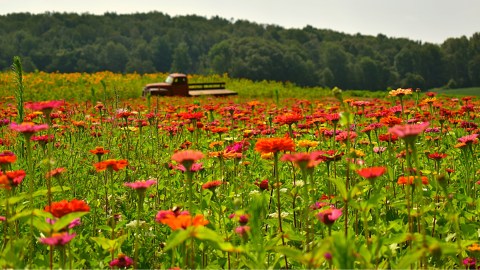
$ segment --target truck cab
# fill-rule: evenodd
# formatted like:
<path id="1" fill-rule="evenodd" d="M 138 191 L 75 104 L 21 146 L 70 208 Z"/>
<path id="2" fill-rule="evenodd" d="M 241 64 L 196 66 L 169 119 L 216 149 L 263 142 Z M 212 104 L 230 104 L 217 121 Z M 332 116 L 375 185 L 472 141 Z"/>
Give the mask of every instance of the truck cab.
<path id="1" fill-rule="evenodd" d="M 225 89 L 225 82 L 197 83 L 188 83 L 188 79 L 187 75 L 180 73 L 172 73 L 166 78 L 164 82 L 160 83 L 156 83 L 148 84 L 144 87 L 142 95 L 145 96 L 149 94 L 151 95 L 172 96 L 220 96 L 237 95 L 237 92 Z"/>
<path id="2" fill-rule="evenodd" d="M 188 96 L 188 79 L 185 74 L 177 73 L 172 73 L 166 78 L 164 82 L 158 83 L 147 84 L 144 88 L 143 93 L 144 97 L 148 92 L 152 95 L 172 96 L 176 95 L 181 96 Z"/>

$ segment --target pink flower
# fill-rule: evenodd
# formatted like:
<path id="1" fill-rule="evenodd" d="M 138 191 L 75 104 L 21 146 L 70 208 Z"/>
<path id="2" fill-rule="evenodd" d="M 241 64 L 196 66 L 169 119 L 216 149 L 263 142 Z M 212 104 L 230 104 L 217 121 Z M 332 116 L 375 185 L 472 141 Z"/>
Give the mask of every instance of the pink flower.
<path id="1" fill-rule="evenodd" d="M 293 162 L 299 167 L 303 170 L 304 169 L 309 168 L 313 168 L 325 160 L 322 158 L 323 152 L 321 151 L 315 151 L 311 153 L 299 153 L 285 154 L 281 157 L 280 161 L 288 161 Z"/>
<path id="2" fill-rule="evenodd" d="M 191 172 L 195 172 L 199 171 L 203 169 L 203 163 L 196 163 L 192 164 L 189 171 Z M 184 165 L 180 164 L 179 164 L 175 167 L 174 168 L 179 170 L 183 172 L 186 172 L 186 169 Z"/>
<path id="3" fill-rule="evenodd" d="M 478 138 L 479 134 L 472 134 L 461 137 L 457 141 L 465 144 L 469 144 L 476 143 L 478 142 Z"/>
<path id="4" fill-rule="evenodd" d="M 149 187 L 156 184 L 158 180 L 154 179 L 148 179 L 150 180 L 146 180 L 134 182 L 130 182 L 124 183 L 124 186 L 129 187 L 133 189 L 141 189 L 145 190 Z"/>
<path id="5" fill-rule="evenodd" d="M 12 123 L 9 128 L 20 133 L 30 136 L 39 131 L 45 130 L 48 129 L 48 125 L 46 124 L 35 125 L 33 122 L 24 122 L 20 124 L 14 123 Z"/>
<path id="6" fill-rule="evenodd" d="M 47 111 L 61 106 L 64 105 L 65 102 L 60 100 L 54 100 L 52 101 L 44 101 L 27 103 L 26 102 L 25 107 L 35 111 Z"/>
<path id="7" fill-rule="evenodd" d="M 176 161 L 178 163 L 183 165 L 186 169 L 190 171 L 191 168 L 194 163 L 204 157 L 204 155 L 202 152 L 194 150 L 185 150 L 183 151 L 179 151 L 172 155 L 172 160 Z"/>
<path id="8" fill-rule="evenodd" d="M 417 137 L 420 134 L 429 126 L 429 122 L 422 122 L 424 123 L 417 124 L 401 125 L 397 125 L 389 129 L 389 133 L 393 134 L 399 137 L 399 138 L 408 139 L 413 139 Z"/>
<path id="9" fill-rule="evenodd" d="M 332 207 L 332 208 L 325 209 L 320 211 L 317 215 L 317 218 L 323 223 L 329 226 L 330 226 L 342 215 L 342 211 L 341 209 L 337 209 Z"/>
<path id="10" fill-rule="evenodd" d="M 55 233 L 50 237 L 48 237 L 40 238 L 40 242 L 43 244 L 49 245 L 52 246 L 64 245 L 71 241 L 76 235 L 75 233 L 71 234 L 67 233 Z"/>

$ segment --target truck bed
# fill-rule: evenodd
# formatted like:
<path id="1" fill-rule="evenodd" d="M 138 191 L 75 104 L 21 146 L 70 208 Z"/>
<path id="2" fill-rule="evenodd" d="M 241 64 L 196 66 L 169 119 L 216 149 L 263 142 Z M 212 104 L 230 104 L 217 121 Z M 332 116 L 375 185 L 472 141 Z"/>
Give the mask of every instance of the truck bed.
<path id="1" fill-rule="evenodd" d="M 192 96 L 202 96 L 207 95 L 220 96 L 237 95 L 238 93 L 234 91 L 226 89 L 210 89 L 208 90 L 189 90 L 189 95 Z"/>

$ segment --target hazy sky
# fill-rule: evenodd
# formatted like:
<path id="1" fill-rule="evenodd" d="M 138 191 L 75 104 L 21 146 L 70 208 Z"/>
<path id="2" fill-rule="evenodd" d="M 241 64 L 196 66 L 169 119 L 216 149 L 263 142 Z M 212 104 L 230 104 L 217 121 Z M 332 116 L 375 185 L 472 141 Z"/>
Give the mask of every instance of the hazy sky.
<path id="1" fill-rule="evenodd" d="M 369 35 L 385 34 L 390 37 L 403 37 L 418 41 L 437 43 L 441 43 L 449 37 L 471 36 L 474 32 L 480 32 L 480 0 L 298 0 L 294 1 L 278 0 L 173 0 L 166 1 L 162 0 L 78 0 L 74 1 L 66 0 L 0 0 L 0 15 L 19 12 L 41 13 L 49 11 L 101 14 L 108 11 L 123 14 L 139 12 L 159 11 L 172 16 L 194 14 L 208 18 L 217 15 L 222 18 L 235 20 L 240 19 L 258 23 L 278 25 L 287 28 L 302 28 L 307 25 L 322 29 L 328 29 L 351 34 L 359 33 Z"/>

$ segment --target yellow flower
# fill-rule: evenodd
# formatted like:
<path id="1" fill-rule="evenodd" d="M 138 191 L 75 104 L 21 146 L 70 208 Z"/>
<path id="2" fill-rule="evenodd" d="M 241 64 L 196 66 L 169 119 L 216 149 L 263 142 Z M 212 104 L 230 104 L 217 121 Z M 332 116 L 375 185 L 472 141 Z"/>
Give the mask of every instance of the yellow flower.
<path id="1" fill-rule="evenodd" d="M 313 148 L 317 146 L 318 146 L 319 142 L 315 141 L 307 140 L 300 140 L 297 142 L 297 146 L 300 147 Z"/>
<path id="2" fill-rule="evenodd" d="M 405 96 L 406 95 L 411 95 L 412 93 L 412 89 L 405 89 L 399 88 L 395 90 L 391 90 L 389 93 L 390 96 L 401 97 Z"/>

